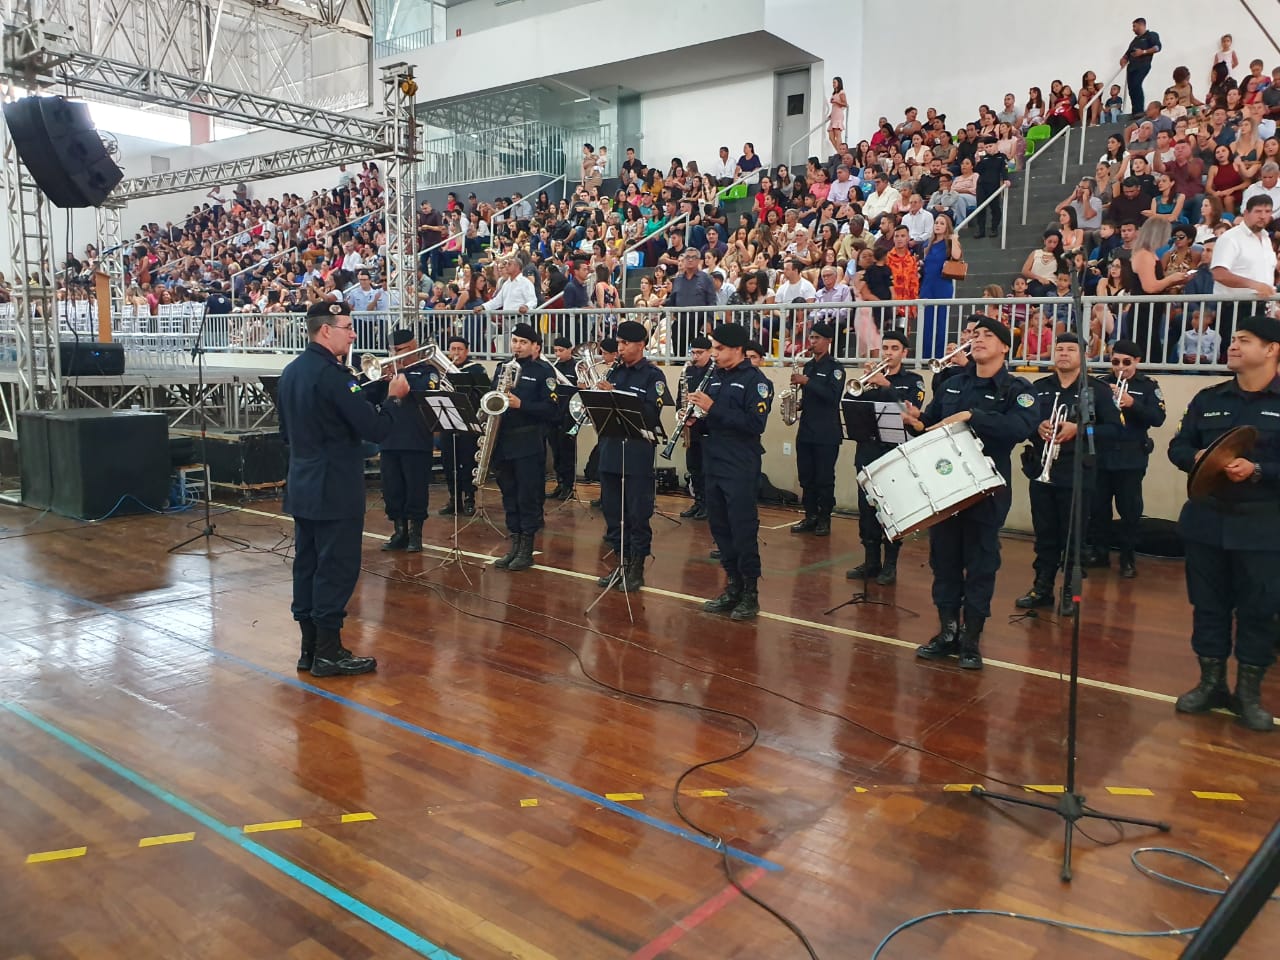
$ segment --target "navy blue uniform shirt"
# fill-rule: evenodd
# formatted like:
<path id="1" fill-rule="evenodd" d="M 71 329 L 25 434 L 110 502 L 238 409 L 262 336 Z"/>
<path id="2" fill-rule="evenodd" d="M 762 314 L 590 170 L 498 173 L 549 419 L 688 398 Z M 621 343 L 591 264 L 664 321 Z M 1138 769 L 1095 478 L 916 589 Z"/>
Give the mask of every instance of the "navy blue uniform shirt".
<path id="1" fill-rule="evenodd" d="M 1133 405 L 1123 411 L 1123 422 L 1117 434 L 1106 442 L 1098 444 L 1098 467 L 1103 470 L 1146 470 L 1152 445 L 1148 430 L 1162 426 L 1166 419 L 1166 405 L 1158 383 L 1153 379 L 1139 373 L 1129 379 L 1129 394 L 1133 399 Z M 1113 373 L 1100 380 L 1108 389 L 1118 381 Z M 1114 406 L 1114 393 L 1109 401 Z"/>
<path id="2" fill-rule="evenodd" d="M 391 416 L 394 424 L 391 432 L 380 445 L 381 451 L 410 451 L 427 452 L 432 450 L 434 441 L 432 430 L 435 418 L 423 415 L 422 407 L 424 391 L 440 389 L 439 372 L 429 364 L 420 363 L 401 370 L 410 384 L 410 395 L 398 401 L 388 396 L 389 381 L 381 380 L 361 387 L 366 399 Z"/>
<path id="3" fill-rule="evenodd" d="M 517 361 L 520 368 L 512 393 L 520 398 L 521 408 L 509 408 L 503 416 L 493 457 L 494 462 L 542 455 L 545 432 L 559 421 L 558 383 L 551 365 L 539 359 L 527 358 Z M 493 382 L 498 383 L 504 365 L 500 363 Z"/>
<path id="4" fill-rule="evenodd" d="M 810 359 L 804 366 L 801 373 L 809 378 L 809 382 L 801 388 L 802 404 L 798 430 L 796 437 L 797 442 L 825 445 L 839 445 L 842 440 L 842 430 L 840 417 L 840 402 L 845 386 L 845 370 L 828 352 L 822 359 Z"/>
<path id="5" fill-rule="evenodd" d="M 716 369 L 706 392 L 714 402 L 704 418 L 705 431 L 702 442 L 704 474 L 717 477 L 739 477 L 745 482 L 757 487 L 763 450 L 759 439 L 764 433 L 773 398 L 772 385 L 763 372 L 745 360 L 730 370 Z"/>
<path id="6" fill-rule="evenodd" d="M 1054 373 L 1037 380 L 1032 386 L 1036 396 L 1037 428 L 1032 440 L 1033 465 L 1029 460 L 1023 469 L 1032 477 L 1038 477 L 1042 470 L 1041 461 L 1045 444 L 1038 432 L 1039 423 L 1051 419 L 1055 399 L 1065 406 L 1067 422 L 1078 423 L 1078 376 L 1065 386 L 1061 385 L 1058 376 Z M 1090 377 L 1089 381 L 1094 407 L 1094 427 L 1095 451 L 1116 440 L 1120 433 L 1119 415 L 1109 388 L 1097 379 Z M 1050 471 L 1050 483 L 1057 486 L 1071 486 L 1073 473 L 1073 458 L 1079 450 L 1087 453 L 1085 432 L 1081 430 L 1074 439 L 1060 445 L 1058 454 Z M 1090 470 L 1094 465 L 1086 460 L 1085 467 Z"/>
<path id="7" fill-rule="evenodd" d="M 640 399 L 645 425 L 651 430 L 659 423 L 661 412 L 668 401 L 666 381 L 661 369 L 643 357 L 633 366 L 619 365 L 610 372 L 607 378 L 617 391 L 634 395 Z M 621 439 L 605 436 L 600 439 L 599 468 L 601 472 L 647 475 L 653 471 L 655 444 L 643 440 L 629 439 L 624 446 Z"/>
<path id="8" fill-rule="evenodd" d="M 1036 398 L 1031 386 L 1025 379 L 1014 375 L 1002 366 L 993 377 L 978 377 L 976 364 L 972 363 L 948 378 L 923 412 L 921 419 L 926 427 L 962 411 L 971 410 L 970 429 L 983 442 L 984 452 L 993 462 L 997 470 L 1008 484 L 1011 476 L 1011 452 L 1015 446 L 1035 435 L 1040 421 L 1036 408 Z"/>
<path id="9" fill-rule="evenodd" d="M 364 441 L 382 442 L 394 428 L 391 416 L 374 408 L 364 397 L 356 376 L 321 345 L 313 342 L 283 370 L 278 386 L 277 397 L 281 436 L 289 451 L 289 467 L 283 507 L 286 514 L 312 520 L 332 520 L 362 517 L 366 509 L 364 474 Z"/>

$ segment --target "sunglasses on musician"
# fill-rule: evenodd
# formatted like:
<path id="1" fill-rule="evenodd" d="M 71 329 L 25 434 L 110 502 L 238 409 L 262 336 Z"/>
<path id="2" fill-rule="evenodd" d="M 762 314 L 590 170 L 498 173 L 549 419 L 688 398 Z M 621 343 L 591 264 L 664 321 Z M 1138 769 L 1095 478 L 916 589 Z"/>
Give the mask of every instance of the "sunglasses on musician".
<path id="1" fill-rule="evenodd" d="M 1113 357 L 1110 362 L 1114 366 L 1130 366 L 1135 362 L 1130 358 L 1125 358 Z"/>

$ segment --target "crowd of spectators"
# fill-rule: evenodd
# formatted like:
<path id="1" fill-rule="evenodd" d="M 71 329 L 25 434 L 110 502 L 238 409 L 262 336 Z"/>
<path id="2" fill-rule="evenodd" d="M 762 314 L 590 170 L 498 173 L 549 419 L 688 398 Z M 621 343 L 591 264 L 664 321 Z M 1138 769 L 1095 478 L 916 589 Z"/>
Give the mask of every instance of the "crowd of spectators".
<path id="1" fill-rule="evenodd" d="M 650 166 L 628 147 L 616 165 L 604 147 L 581 145 L 581 181 L 567 198 L 450 196 L 439 208 L 423 202 L 418 215 L 417 303 L 422 312 L 493 310 L 510 278 L 527 278 L 539 305 L 583 307 L 599 313 L 574 327 L 575 340 L 607 337 L 620 305 L 651 309 L 654 348 L 678 355 L 711 313 L 663 317 L 663 308 L 774 305 L 750 314 L 755 338 L 786 355 L 804 346 L 807 323 L 819 317 L 835 323 L 838 343 L 860 356 L 875 355 L 886 327 L 922 328 L 927 357 L 941 355 L 959 324 L 957 312 L 877 307 L 882 300 L 951 299 L 964 253 L 957 227 L 963 222 L 966 242 L 1000 235 L 1000 203 L 977 210 L 1017 174 L 1026 154 L 1026 137 L 1041 127 L 1118 120 L 1123 99 L 1118 85 L 1103 90 L 1090 69 L 1076 88 L 1060 81 L 1029 89 L 1025 101 L 1009 92 L 995 109 L 983 103 L 972 121 L 909 105 L 896 125 L 882 116 L 867 139 L 847 142 L 848 96 L 840 77 L 832 81 L 828 158 L 809 157 L 803 169 L 766 165 L 750 142 L 702 160 L 675 158 Z M 1171 70 L 1169 87 L 1111 137 L 1094 170 L 1061 202 L 1041 244 L 1003 284 L 984 289 L 990 299 L 1051 296 L 1069 291 L 1071 269 L 1085 269 L 1090 294 L 1214 293 L 1215 244 L 1256 196 L 1280 203 L 1280 66 L 1269 76 L 1258 60 L 1238 82 L 1229 41 L 1223 39 L 1203 101 L 1196 95 L 1187 66 Z M 243 343 L 272 344 L 271 314 L 302 313 L 315 299 L 344 297 L 360 312 L 398 306 L 383 285 L 385 238 L 379 170 L 369 162 L 357 172 L 342 169 L 332 190 L 259 201 L 239 186 L 227 197 L 216 190 L 181 223 L 148 224 L 132 242 L 128 255 L 129 303 L 139 315 L 154 315 L 169 303 L 212 301 L 218 310 L 253 314 L 238 331 Z M 1115 337 L 1146 334 L 1153 359 L 1205 353 L 1214 311 L 1177 319 L 1189 336 L 1180 344 L 1171 323 L 1108 307 L 1089 319 L 1098 358 Z M 1043 359 L 1054 332 L 1074 327 L 1072 311 L 1012 304 L 999 308 L 1000 316 L 1017 329 L 1026 359 Z M 500 343 L 501 324 L 450 319 L 439 335 L 461 332 L 481 351 Z M 68 255 L 65 298 L 82 297 L 75 284 L 94 271 L 99 255 L 90 247 L 80 261 Z M 640 268 L 640 282 L 624 289 L 623 268 Z M 834 306 L 797 310 L 798 302 Z"/>

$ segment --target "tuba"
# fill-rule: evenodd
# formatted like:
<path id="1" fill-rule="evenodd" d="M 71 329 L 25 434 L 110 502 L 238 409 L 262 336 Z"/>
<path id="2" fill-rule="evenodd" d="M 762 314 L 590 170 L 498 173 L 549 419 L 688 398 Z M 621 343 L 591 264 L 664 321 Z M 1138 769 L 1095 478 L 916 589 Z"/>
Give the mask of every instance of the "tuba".
<path id="1" fill-rule="evenodd" d="M 800 385 L 792 383 L 787 394 L 783 396 L 781 404 L 781 416 L 784 424 L 789 426 L 793 425 L 798 421 L 802 406 L 802 390 Z M 792 366 L 792 375 L 798 374 L 811 357 L 809 351 L 802 351 L 794 356 Z"/>
<path id="2" fill-rule="evenodd" d="M 482 486 L 487 479 L 502 416 L 510 406 L 509 398 L 521 373 L 518 360 L 514 358 L 500 367 L 495 389 L 483 394 L 478 404 L 485 419 L 477 445 L 476 464 L 473 473 L 473 481 L 476 487 Z"/>

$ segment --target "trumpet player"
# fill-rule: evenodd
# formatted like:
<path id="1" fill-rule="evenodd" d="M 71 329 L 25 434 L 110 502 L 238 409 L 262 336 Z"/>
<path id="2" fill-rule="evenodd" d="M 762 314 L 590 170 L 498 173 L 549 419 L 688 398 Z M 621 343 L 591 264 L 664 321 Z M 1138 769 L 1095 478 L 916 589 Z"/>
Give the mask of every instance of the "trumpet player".
<path id="1" fill-rule="evenodd" d="M 811 326 L 807 341 L 811 357 L 802 369 L 793 372 L 790 379 L 792 394 L 799 402 L 799 426 L 796 437 L 797 467 L 805 518 L 790 528 L 792 534 L 812 533 L 822 537 L 830 536 L 832 511 L 835 504 L 835 468 L 841 442 L 840 402 L 844 389 L 844 369 L 830 354 L 834 331 L 829 321 L 818 321 Z"/>
<path id="2" fill-rule="evenodd" d="M 1111 537 L 1112 501 L 1120 518 L 1119 541 L 1119 571 L 1122 578 L 1136 577 L 1135 546 L 1139 522 L 1143 511 L 1142 485 L 1153 445 L 1148 430 L 1160 427 L 1166 419 L 1165 402 L 1158 383 L 1139 370 L 1141 350 L 1133 340 L 1119 340 L 1112 346 L 1111 373 L 1101 380 L 1110 388 L 1121 419 L 1121 428 L 1113 442 L 1099 444 L 1096 492 L 1091 512 L 1086 565 L 1108 568 Z"/>
<path id="3" fill-rule="evenodd" d="M 1088 529 L 1088 513 L 1096 479 L 1095 465 L 1079 433 L 1078 398 L 1080 376 L 1086 377 L 1095 413 L 1094 432 L 1097 445 L 1113 443 L 1119 429 L 1119 414 L 1109 388 L 1083 371 L 1079 343 L 1072 332 L 1058 336 L 1053 353 L 1053 372 L 1033 383 L 1038 426 L 1031 445 L 1023 451 L 1023 473 L 1029 478 L 1035 554 L 1033 587 L 1015 602 L 1018 608 L 1053 607 L 1056 576 L 1071 548 L 1071 522 L 1073 487 L 1073 457 L 1084 456 L 1084 485 L 1078 509 L 1084 510 L 1083 529 Z M 1067 617 L 1074 613 L 1074 601 L 1065 582 L 1058 612 Z"/>
<path id="4" fill-rule="evenodd" d="M 907 353 L 907 336 L 898 329 L 885 332 L 882 340 L 880 364 L 869 366 L 869 374 L 857 399 L 894 402 L 920 408 L 924 401 L 924 385 L 920 374 L 902 369 Z M 896 582 L 896 566 L 901 544 L 888 542 L 875 510 L 859 485 L 859 534 L 864 550 L 864 562 L 846 573 L 847 579 L 864 580 L 874 576 L 879 585 L 890 585 Z M 860 441 L 855 452 L 855 469 L 860 470 L 888 452 L 892 445 L 873 441 Z M 873 372 L 882 365 L 883 372 Z"/>
<path id="5" fill-rule="evenodd" d="M 540 343 L 540 333 L 531 325 L 522 321 L 512 328 L 511 342 L 519 374 L 509 396 L 509 408 L 505 411 L 492 456 L 512 544 L 507 554 L 494 563 L 497 568 L 518 571 L 533 565 L 534 536 L 543 525 L 544 478 L 545 456 L 544 435 L 546 430 L 553 429 L 559 418 L 558 383 L 551 365 L 536 357 L 536 345 Z M 501 380 L 501 364 L 494 383 Z"/>
<path id="6" fill-rule="evenodd" d="M 386 364 L 386 373 L 400 372 L 409 383 L 410 395 L 396 401 L 388 395 L 388 380 L 382 379 L 367 386 L 362 392 L 368 400 L 390 413 L 394 425 L 390 434 L 379 444 L 381 485 L 386 515 L 393 525 L 393 534 L 381 549 L 388 551 L 422 552 L 422 525 L 428 514 L 428 492 L 433 451 L 434 437 L 419 407 L 422 391 L 439 389 L 439 374 L 436 368 L 418 359 L 406 366 Z M 418 350 L 417 338 L 411 329 L 399 328 L 392 332 L 393 356 Z"/>

